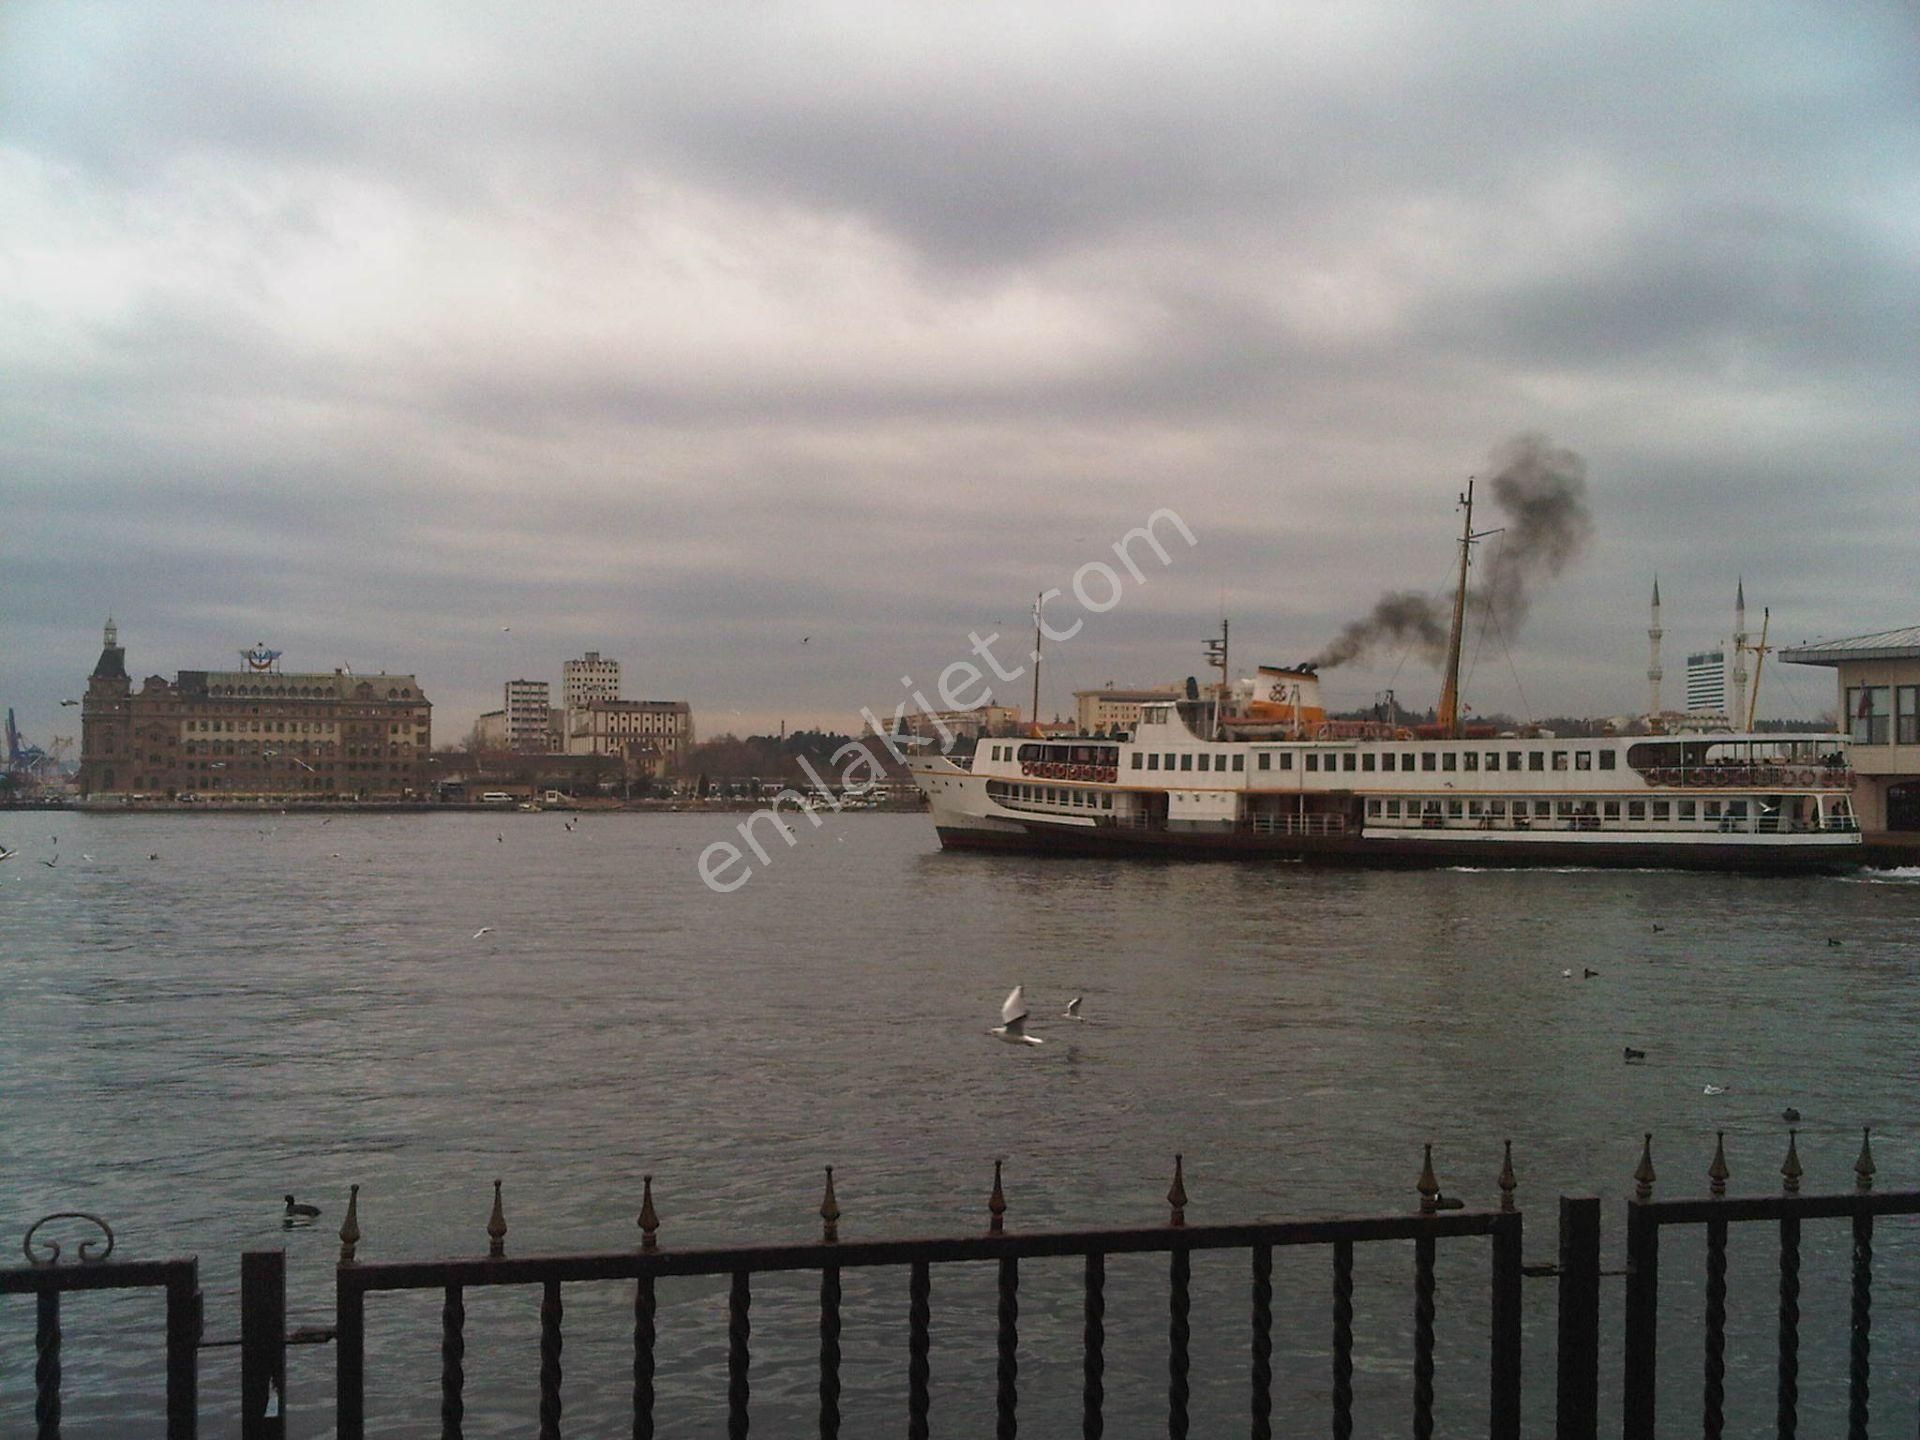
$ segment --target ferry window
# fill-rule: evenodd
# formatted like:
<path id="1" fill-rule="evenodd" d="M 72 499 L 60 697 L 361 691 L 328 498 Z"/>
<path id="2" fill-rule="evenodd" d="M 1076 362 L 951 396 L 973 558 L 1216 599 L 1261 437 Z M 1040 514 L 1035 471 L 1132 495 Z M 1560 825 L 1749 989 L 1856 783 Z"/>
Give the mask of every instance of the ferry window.
<path id="1" fill-rule="evenodd" d="M 1435 752 L 1424 752 L 1421 756 L 1421 767 L 1423 771 L 1435 771 L 1437 759 Z"/>
<path id="2" fill-rule="evenodd" d="M 1896 691 L 1897 709 L 1896 742 L 1904 745 L 1920 743 L 1920 686 L 1899 686 Z"/>
<path id="3" fill-rule="evenodd" d="M 1551 813 L 1551 804 L 1546 801 L 1535 801 L 1533 807 L 1533 812 L 1536 817 L 1548 817 Z"/>
<path id="4" fill-rule="evenodd" d="M 1631 821 L 1644 821 L 1646 817 L 1646 801 L 1627 801 L 1627 818 Z"/>
<path id="5" fill-rule="evenodd" d="M 1371 817 L 1378 817 L 1381 813 L 1381 802 L 1376 799 L 1369 799 L 1367 802 L 1367 814 Z"/>
<path id="6" fill-rule="evenodd" d="M 1855 744 L 1886 745 L 1890 740 L 1889 714 L 1890 689 L 1886 686 L 1847 687 L 1846 704 L 1851 726 L 1851 738 Z"/>
<path id="7" fill-rule="evenodd" d="M 1134 752 L 1131 757 L 1131 768 L 1137 770 L 1143 768 L 1143 758 L 1141 752 Z"/>
<path id="8" fill-rule="evenodd" d="M 1386 802 L 1386 813 L 1389 818 L 1399 818 L 1401 811 L 1401 802 L 1396 799 L 1391 799 Z"/>
<path id="9" fill-rule="evenodd" d="M 1180 757 L 1180 767 L 1182 771 L 1190 771 L 1193 767 L 1192 762 L 1193 758 L 1190 753 L 1183 753 Z"/>
<path id="10" fill-rule="evenodd" d="M 1280 768 L 1284 770 L 1290 770 L 1294 768 L 1292 752 L 1282 752 L 1280 759 Z"/>
<path id="11" fill-rule="evenodd" d="M 1615 770 L 1617 766 L 1617 752 L 1611 749 L 1600 751 L 1598 757 L 1599 769 L 1603 771 Z"/>
<path id="12" fill-rule="evenodd" d="M 1522 767 L 1522 756 L 1520 751 L 1506 752 L 1506 770 L 1511 771 L 1519 771 Z"/>
<path id="13" fill-rule="evenodd" d="M 1175 756 L 1171 753 L 1164 754 L 1164 768 L 1168 770 L 1172 770 L 1176 768 L 1175 761 Z"/>
<path id="14" fill-rule="evenodd" d="M 1111 792 L 1103 792 L 1101 796 L 1101 808 L 1111 810 L 1113 798 Z"/>
<path id="15" fill-rule="evenodd" d="M 1305 758 L 1305 768 L 1309 771 L 1317 771 L 1319 767 L 1319 756 L 1315 753 L 1309 752 Z"/>
<path id="16" fill-rule="evenodd" d="M 1563 818 L 1569 816 L 1573 813 L 1573 803 L 1567 800 L 1560 800 L 1556 802 L 1556 811 L 1559 816 Z"/>
<path id="17" fill-rule="evenodd" d="M 1568 767 L 1568 752 L 1563 750 L 1557 750 L 1552 753 L 1552 770 L 1557 771 L 1566 771 Z"/>
<path id="18" fill-rule="evenodd" d="M 1445 771 L 1455 771 L 1457 767 L 1457 756 L 1452 752 L 1447 752 L 1441 758 L 1441 768 Z"/>
<path id="19" fill-rule="evenodd" d="M 1160 769 L 1160 757 L 1158 753 L 1151 753 L 1147 755 L 1147 769 L 1151 771 Z"/>
<path id="20" fill-rule="evenodd" d="M 1257 758 L 1257 768 L 1263 771 L 1271 769 L 1271 761 L 1272 757 L 1270 752 L 1260 752 Z"/>
<path id="21" fill-rule="evenodd" d="M 1528 752 L 1528 771 L 1538 772 L 1545 770 L 1545 752 L 1536 750 Z"/>
<path id="22" fill-rule="evenodd" d="M 1396 767 L 1396 755 L 1392 752 L 1386 752 L 1380 758 L 1380 765 L 1382 770 L 1388 772 L 1394 771 Z"/>
<path id="23" fill-rule="evenodd" d="M 1446 812 L 1449 818 L 1460 818 L 1462 814 L 1462 802 L 1458 800 L 1451 800 L 1446 803 Z"/>
<path id="24" fill-rule="evenodd" d="M 1727 813 L 1729 817 L 1745 819 L 1747 811 L 1747 803 L 1743 799 L 1728 802 Z"/>
<path id="25" fill-rule="evenodd" d="M 1490 815 L 1497 817 L 1504 817 L 1506 810 L 1506 801 L 1496 800 L 1489 803 L 1488 810 Z"/>
<path id="26" fill-rule="evenodd" d="M 1704 818 L 1713 819 L 1720 817 L 1722 809 L 1721 803 L 1717 801 L 1704 802 Z"/>
<path id="27" fill-rule="evenodd" d="M 1602 811 L 1604 819 L 1617 821 L 1620 817 L 1620 804 L 1616 801 L 1608 801 L 1603 803 Z"/>
<path id="28" fill-rule="evenodd" d="M 1470 772 L 1477 771 L 1479 766 L 1479 756 L 1477 752 L 1466 752 L 1462 758 L 1463 769 Z"/>
<path id="29" fill-rule="evenodd" d="M 1373 754 L 1369 753 L 1362 757 L 1362 771 L 1371 772 L 1376 769 L 1376 758 Z"/>
<path id="30" fill-rule="evenodd" d="M 1351 753 L 1346 753 L 1342 759 L 1342 769 L 1345 771 L 1355 771 L 1357 762 L 1355 754 Z"/>
<path id="31" fill-rule="evenodd" d="M 1677 813 L 1676 818 L 1682 821 L 1693 821 L 1696 817 L 1696 802 L 1689 800 L 1677 802 Z"/>
<path id="32" fill-rule="evenodd" d="M 1245 756 L 1242 754 L 1233 755 L 1232 768 L 1235 772 L 1244 772 L 1245 766 Z"/>
<path id="33" fill-rule="evenodd" d="M 1651 802 L 1651 819 L 1658 821 L 1668 821 L 1671 817 L 1671 803 L 1663 800 Z"/>
<path id="34" fill-rule="evenodd" d="M 1586 771 L 1592 769 L 1592 752 L 1582 750 L 1575 753 L 1575 770 Z"/>

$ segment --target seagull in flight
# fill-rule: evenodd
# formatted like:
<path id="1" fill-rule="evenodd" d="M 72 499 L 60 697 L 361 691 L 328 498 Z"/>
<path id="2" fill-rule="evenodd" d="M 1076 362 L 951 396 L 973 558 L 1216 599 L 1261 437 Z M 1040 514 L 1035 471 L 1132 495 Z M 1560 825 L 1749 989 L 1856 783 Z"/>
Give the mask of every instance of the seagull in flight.
<path id="1" fill-rule="evenodd" d="M 987 1032 L 1006 1043 L 1036 1045 L 1045 1044 L 1044 1039 L 1026 1034 L 1024 1028 L 1029 1012 L 1024 997 L 1023 985 L 1016 985 L 1009 994 L 1002 1006 L 1002 1025 L 994 1027 Z"/>
<path id="2" fill-rule="evenodd" d="M 495 927 L 491 926 L 484 926 L 475 932 L 472 938 L 476 940 L 494 932 Z"/>
<path id="3" fill-rule="evenodd" d="M 1077 1021 L 1083 1021 L 1085 1017 L 1080 1013 L 1083 997 L 1076 994 L 1069 1002 L 1063 1013 L 1063 1018 L 1068 1018 Z"/>
<path id="4" fill-rule="evenodd" d="M 52 859 L 42 859 L 41 863 L 51 868 L 57 867 L 58 857 L 57 853 Z"/>
<path id="5" fill-rule="evenodd" d="M 1703 1094 L 1707 1096 L 1711 1096 L 1724 1095 L 1728 1092 L 1729 1087 L 1710 1084 L 1704 1085 Z"/>
<path id="6" fill-rule="evenodd" d="M 16 849 L 11 849 L 0 844 L 0 862 L 13 858 L 18 853 Z"/>

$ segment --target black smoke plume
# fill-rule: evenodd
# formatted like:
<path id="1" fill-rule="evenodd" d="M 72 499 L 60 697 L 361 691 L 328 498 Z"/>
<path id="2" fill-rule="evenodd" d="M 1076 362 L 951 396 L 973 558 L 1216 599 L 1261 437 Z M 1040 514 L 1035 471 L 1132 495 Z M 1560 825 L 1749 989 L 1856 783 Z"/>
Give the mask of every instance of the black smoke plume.
<path id="1" fill-rule="evenodd" d="M 1501 516 L 1503 533 L 1481 543 L 1493 552 L 1468 596 L 1471 613 L 1483 619 L 1490 618 L 1509 639 L 1523 625 L 1540 584 L 1553 578 L 1582 553 L 1593 531 L 1593 520 L 1586 506 L 1586 464 L 1575 452 L 1552 445 L 1544 436 L 1529 433 L 1504 443 L 1491 457 L 1498 468 L 1485 484 Z M 1450 619 L 1451 598 L 1398 590 L 1382 597 L 1365 618 L 1349 623 L 1311 663 L 1325 669 L 1359 658 L 1381 644 L 1407 644 L 1435 663 L 1443 661 Z"/>

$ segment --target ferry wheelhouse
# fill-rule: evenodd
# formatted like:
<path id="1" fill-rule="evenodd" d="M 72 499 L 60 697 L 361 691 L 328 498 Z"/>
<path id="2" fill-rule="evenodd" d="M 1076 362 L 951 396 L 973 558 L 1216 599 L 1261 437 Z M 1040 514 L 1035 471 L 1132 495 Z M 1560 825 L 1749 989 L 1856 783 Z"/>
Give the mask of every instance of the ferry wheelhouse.
<path id="1" fill-rule="evenodd" d="M 910 761 L 944 847 L 1086 854 L 1264 856 L 1327 864 L 1666 867 L 1765 872 L 1839 871 L 1859 864 L 1860 836 L 1850 799 L 1854 779 L 1844 736 L 1711 730 L 1579 738 L 1462 725 L 1457 708 L 1458 647 L 1471 519 L 1471 494 L 1440 723 L 1416 729 L 1328 718 L 1312 666 L 1267 667 L 1203 696 L 1144 704 L 1138 726 L 1126 734 L 1058 739 L 982 739 L 969 763 L 928 755 Z M 1215 658 L 1227 674 L 1224 634 Z"/>

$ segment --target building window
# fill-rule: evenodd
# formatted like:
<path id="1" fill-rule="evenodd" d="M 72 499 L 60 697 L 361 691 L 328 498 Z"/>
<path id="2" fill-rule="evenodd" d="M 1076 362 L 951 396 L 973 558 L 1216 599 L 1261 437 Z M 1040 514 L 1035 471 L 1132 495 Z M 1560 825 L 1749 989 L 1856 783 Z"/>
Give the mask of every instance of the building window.
<path id="1" fill-rule="evenodd" d="M 1897 719 L 1896 742 L 1905 746 L 1920 743 L 1920 684 L 1897 687 Z"/>
<path id="2" fill-rule="evenodd" d="M 1889 743 L 1890 691 L 1888 686 L 1850 687 L 1846 690 L 1847 712 L 1851 720 L 1851 738 L 1854 744 L 1883 745 Z"/>

